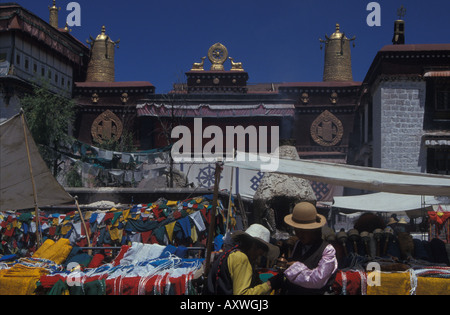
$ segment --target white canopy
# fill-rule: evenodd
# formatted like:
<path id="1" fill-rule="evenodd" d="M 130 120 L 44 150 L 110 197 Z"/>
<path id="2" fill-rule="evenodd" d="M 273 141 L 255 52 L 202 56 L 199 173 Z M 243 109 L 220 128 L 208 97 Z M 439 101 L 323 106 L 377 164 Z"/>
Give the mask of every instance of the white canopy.
<path id="1" fill-rule="evenodd" d="M 450 196 L 450 176 L 396 171 L 375 168 L 355 166 L 306 160 L 294 160 L 278 159 L 272 156 L 268 162 L 268 155 L 260 155 L 249 153 L 238 152 L 233 161 L 225 161 L 225 166 L 230 166 L 253 170 L 273 172 L 296 176 L 306 179 L 363 190 L 394 193 L 401 194 L 437 196 Z"/>
<path id="2" fill-rule="evenodd" d="M 418 210 L 428 208 L 429 210 L 433 210 L 433 206 L 441 204 L 442 200 L 433 196 L 424 196 L 387 193 L 382 192 L 378 193 L 354 196 L 338 196 L 334 197 L 333 207 L 344 209 L 359 211 L 390 212 L 398 212 Z"/>
<path id="3" fill-rule="evenodd" d="M 59 205 L 74 201 L 73 197 L 65 191 L 63 187 L 57 182 L 42 159 L 35 143 L 26 125 L 23 124 L 21 116 L 23 114 L 19 114 L 0 124 L 0 211 L 26 209 L 35 207 L 33 187 L 31 179 L 25 137 L 26 134 L 31 162 L 33 175 L 36 191 L 37 206 Z"/>

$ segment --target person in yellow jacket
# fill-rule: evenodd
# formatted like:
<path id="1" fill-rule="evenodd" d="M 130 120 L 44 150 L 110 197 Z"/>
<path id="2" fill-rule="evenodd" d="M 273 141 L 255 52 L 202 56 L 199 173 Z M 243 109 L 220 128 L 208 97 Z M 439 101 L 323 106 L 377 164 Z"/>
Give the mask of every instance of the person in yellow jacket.
<path id="1" fill-rule="evenodd" d="M 208 276 L 206 290 L 206 294 L 223 295 L 261 295 L 270 294 L 271 290 L 276 290 L 280 288 L 283 280 L 282 275 L 275 276 L 263 283 L 259 279 L 258 275 L 255 272 L 254 266 L 258 258 L 264 255 L 272 257 L 278 257 L 280 248 L 270 243 L 270 231 L 262 225 L 257 224 L 253 224 L 245 231 L 235 231 L 232 235 L 232 239 L 237 245 L 219 255 L 213 263 Z"/>

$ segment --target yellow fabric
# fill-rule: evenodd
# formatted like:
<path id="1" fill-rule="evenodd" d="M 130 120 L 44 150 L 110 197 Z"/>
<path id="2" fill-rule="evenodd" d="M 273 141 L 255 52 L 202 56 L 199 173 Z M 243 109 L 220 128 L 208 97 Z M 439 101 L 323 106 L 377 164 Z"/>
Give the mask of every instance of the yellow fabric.
<path id="1" fill-rule="evenodd" d="M 121 240 L 122 240 L 123 234 L 123 229 L 119 229 L 115 227 L 111 227 L 109 230 L 110 236 L 112 241 Z"/>
<path id="2" fill-rule="evenodd" d="M 122 215 L 124 220 L 127 220 L 129 216 L 130 212 L 131 209 L 126 209 L 128 210 L 124 210 Z"/>
<path id="3" fill-rule="evenodd" d="M 387 272 L 380 272 L 380 286 L 375 286 L 377 285 L 367 287 L 367 295 L 410 295 L 411 289 L 410 272 L 395 272 L 391 273 Z"/>
<path id="4" fill-rule="evenodd" d="M 236 251 L 231 253 L 228 257 L 227 262 L 231 277 L 233 285 L 233 295 L 262 295 L 269 294 L 271 290 L 268 284 L 266 283 L 261 284 L 254 287 L 250 287 L 253 273 L 253 270 L 247 255 L 239 251 Z"/>
<path id="5" fill-rule="evenodd" d="M 175 227 L 176 221 L 170 223 L 165 225 L 165 226 L 170 243 L 172 243 L 174 227 Z"/>
<path id="6" fill-rule="evenodd" d="M 55 244 L 56 243 L 52 240 L 51 239 L 47 239 L 37 250 L 33 255 L 32 257 L 37 258 L 41 257 L 41 256 L 47 249 Z"/>
<path id="7" fill-rule="evenodd" d="M 191 226 L 191 238 L 193 243 L 197 242 L 198 238 L 198 236 L 197 231 L 195 226 Z"/>
<path id="8" fill-rule="evenodd" d="M 450 279 L 444 278 L 419 277 L 418 276 L 417 284 L 416 295 L 450 295 Z"/>
<path id="9" fill-rule="evenodd" d="M 9 269 L 4 270 L 0 270 L 0 295 L 33 295 L 36 288 L 36 284 L 42 275 L 48 274 L 48 271 L 46 269 L 37 267 L 28 267 L 21 264 L 17 264 Z"/>
<path id="10" fill-rule="evenodd" d="M 41 258 L 50 260 L 56 263 L 56 264 L 60 264 L 65 261 L 67 257 L 70 253 L 72 249 L 72 246 L 70 246 L 70 241 L 68 239 L 60 238 L 56 243 L 47 239 L 41 247 L 45 245 L 45 249 L 41 251 L 40 247 L 33 256 L 35 258 Z M 47 241 L 51 241 L 47 245 L 44 244 L 48 242 Z"/>
<path id="11" fill-rule="evenodd" d="M 65 226 L 64 224 L 61 228 L 61 234 L 64 235 L 65 235 L 71 230 L 72 226 L 73 225 L 67 224 Z"/>
<path id="12" fill-rule="evenodd" d="M 167 201 L 167 204 L 165 205 L 170 206 L 176 206 L 177 205 L 177 201 Z"/>

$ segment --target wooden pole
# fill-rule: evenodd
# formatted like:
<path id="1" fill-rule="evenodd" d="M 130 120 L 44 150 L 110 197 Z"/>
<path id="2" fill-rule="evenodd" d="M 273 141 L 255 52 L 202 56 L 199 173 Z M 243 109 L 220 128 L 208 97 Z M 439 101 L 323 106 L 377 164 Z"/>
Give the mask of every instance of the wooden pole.
<path id="1" fill-rule="evenodd" d="M 231 216 L 232 208 L 231 203 L 232 205 L 232 197 L 233 181 L 234 167 L 231 167 L 231 173 L 230 188 L 229 195 L 228 208 L 226 226 L 226 232 L 228 232 L 230 218 Z"/>
<path id="2" fill-rule="evenodd" d="M 75 203 L 79 214 L 81 219 L 81 221 L 85 230 L 86 235 L 88 244 L 88 247 L 91 247 L 90 237 L 89 236 L 89 232 L 87 229 L 87 228 L 83 215 L 79 206 L 78 199 L 77 195 L 76 197 L 75 195 Z M 92 249 L 88 250 L 88 254 L 91 255 L 92 255 Z"/>
<path id="3" fill-rule="evenodd" d="M 216 212 L 218 200 L 218 194 L 219 188 L 220 176 L 222 169 L 222 163 L 216 161 L 215 174 L 215 181 L 214 188 L 213 203 L 212 208 L 210 212 L 210 222 L 208 234 L 207 244 L 206 251 L 205 271 L 204 273 L 206 279 L 209 273 L 212 247 L 214 237 L 216 216 Z"/>
<path id="4" fill-rule="evenodd" d="M 28 160 L 29 170 L 32 186 L 34 202 L 35 211 L 36 229 L 36 246 L 37 244 L 36 250 L 41 244 L 40 228 L 39 211 L 37 199 L 37 194 L 34 179 L 30 154 L 30 152 L 26 130 L 26 124 L 23 111 L 21 113 L 21 119 L 23 126 L 24 136 L 27 155 Z"/>

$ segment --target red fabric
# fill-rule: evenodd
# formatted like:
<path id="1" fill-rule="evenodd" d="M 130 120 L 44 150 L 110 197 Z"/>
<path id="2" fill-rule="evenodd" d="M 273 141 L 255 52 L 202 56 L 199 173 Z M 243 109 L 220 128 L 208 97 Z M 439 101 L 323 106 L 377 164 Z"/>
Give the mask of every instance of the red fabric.
<path id="1" fill-rule="evenodd" d="M 119 276 L 118 278 L 105 280 L 106 286 L 106 295 L 138 295 L 139 291 L 139 285 L 142 277 L 127 277 L 123 278 Z M 145 284 L 144 289 L 145 287 L 145 294 L 149 295 L 153 292 L 153 288 L 157 277 L 155 276 L 148 279 Z"/>
<path id="2" fill-rule="evenodd" d="M 11 229 L 7 229 L 3 234 L 5 236 L 12 237 L 12 236 L 14 233 L 15 228 L 13 226 Z"/>
<path id="3" fill-rule="evenodd" d="M 102 265 L 105 258 L 105 256 L 101 254 L 98 254 L 94 255 L 90 263 L 89 262 L 88 268 L 96 268 Z"/>
<path id="4" fill-rule="evenodd" d="M 148 244 L 152 234 L 152 230 L 148 230 L 150 231 L 143 232 L 141 233 L 142 243 L 147 244 Z"/>
<path id="5" fill-rule="evenodd" d="M 112 212 L 107 212 L 105 215 L 104 220 L 103 218 L 103 222 L 106 222 L 108 220 L 113 219 L 114 215 L 114 213 Z"/>
<path id="6" fill-rule="evenodd" d="M 50 227 L 49 228 L 48 234 L 51 236 L 54 236 L 56 233 L 56 226 L 52 226 Z"/>
<path id="7" fill-rule="evenodd" d="M 342 294 L 343 292 L 343 284 L 342 273 L 345 273 L 346 279 L 346 284 L 345 291 L 347 295 L 361 295 L 361 275 L 356 271 L 338 271 L 332 286 L 333 291 L 337 294 Z"/>
<path id="8" fill-rule="evenodd" d="M 206 214 L 209 212 L 213 213 L 211 211 L 207 211 L 207 210 L 208 209 L 204 208 L 200 210 L 207 223 L 210 224 L 210 216 Z"/>
<path id="9" fill-rule="evenodd" d="M 439 212 L 429 211 L 428 214 L 431 220 L 436 222 L 441 225 L 448 219 L 450 218 L 450 212 L 446 212 L 442 211 Z M 438 213 L 442 213 L 442 216 L 438 215 Z"/>
<path id="10" fill-rule="evenodd" d="M 175 295 L 184 295 L 186 290 L 186 280 L 187 276 L 185 275 L 183 275 L 177 278 L 169 277 L 170 285 L 174 287 Z"/>
<path id="11" fill-rule="evenodd" d="M 179 211 L 175 211 L 173 214 L 173 218 L 176 219 L 182 218 L 181 217 L 181 213 Z"/>
<path id="12" fill-rule="evenodd" d="M 44 275 L 40 277 L 40 282 L 42 287 L 47 289 L 51 288 L 60 280 L 62 280 L 64 282 L 66 281 L 66 277 L 58 274 L 52 276 Z"/>
<path id="13" fill-rule="evenodd" d="M 119 253 L 116 258 L 115 258 L 113 262 L 113 266 L 116 266 L 120 264 L 120 260 L 124 257 L 125 254 L 131 246 L 127 245 L 123 245 Z"/>

